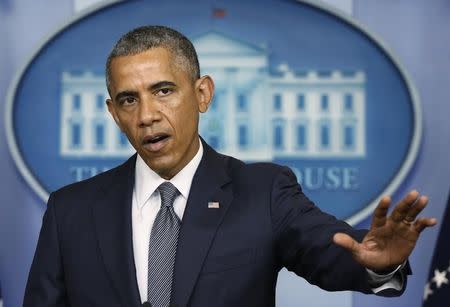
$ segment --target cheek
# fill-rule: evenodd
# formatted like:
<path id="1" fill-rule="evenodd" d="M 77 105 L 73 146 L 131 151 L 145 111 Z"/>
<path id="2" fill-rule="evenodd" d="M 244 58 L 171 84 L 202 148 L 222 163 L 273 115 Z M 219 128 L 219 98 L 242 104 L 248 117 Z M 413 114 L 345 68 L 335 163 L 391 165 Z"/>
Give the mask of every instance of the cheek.
<path id="1" fill-rule="evenodd" d="M 135 127 L 133 122 L 129 118 L 125 116 L 121 116 L 120 118 L 119 116 L 119 123 L 120 121 L 119 128 L 120 128 L 122 132 L 126 134 L 128 138 L 132 140 L 137 138 L 137 129 L 133 128 Z"/>
<path id="2" fill-rule="evenodd" d="M 195 104 L 196 100 L 191 96 L 187 98 L 177 99 L 177 103 L 172 105 L 164 110 L 165 115 L 166 119 L 178 137 L 180 142 L 187 142 L 189 143 L 191 139 L 190 136 L 197 131 L 198 122 L 199 114 L 198 105 Z"/>
<path id="3" fill-rule="evenodd" d="M 180 117 L 178 122 L 181 123 L 179 128 L 184 135 L 189 135 L 196 131 L 197 130 L 198 122 L 198 113 L 195 112 L 191 110 L 188 110 Z"/>

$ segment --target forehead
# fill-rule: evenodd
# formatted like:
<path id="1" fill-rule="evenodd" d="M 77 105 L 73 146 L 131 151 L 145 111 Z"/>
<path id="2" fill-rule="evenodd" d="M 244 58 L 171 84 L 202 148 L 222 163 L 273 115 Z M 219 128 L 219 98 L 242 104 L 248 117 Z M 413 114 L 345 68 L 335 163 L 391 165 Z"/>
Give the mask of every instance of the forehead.
<path id="1" fill-rule="evenodd" d="M 142 70 L 142 69 L 167 70 L 171 68 L 173 61 L 173 57 L 171 53 L 167 50 L 163 48 L 153 48 L 133 55 L 119 56 L 112 59 L 110 65 L 112 75 L 127 73 L 131 71 Z"/>
<path id="2" fill-rule="evenodd" d="M 130 81 L 136 80 L 136 78 L 145 79 L 150 82 L 150 79 L 168 79 L 172 81 L 189 78 L 187 70 L 182 68 L 184 67 L 183 62 L 171 53 L 168 49 L 159 47 L 157 48 L 153 48 L 134 55 L 124 56 L 119 56 L 112 59 L 110 65 L 110 72 L 111 82 L 113 86 L 118 83 L 125 83 L 129 80 Z"/>

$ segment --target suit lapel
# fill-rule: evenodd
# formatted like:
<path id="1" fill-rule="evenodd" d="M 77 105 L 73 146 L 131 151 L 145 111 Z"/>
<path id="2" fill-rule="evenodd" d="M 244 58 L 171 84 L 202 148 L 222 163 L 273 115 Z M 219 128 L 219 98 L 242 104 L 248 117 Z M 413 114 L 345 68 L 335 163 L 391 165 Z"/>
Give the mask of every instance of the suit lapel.
<path id="1" fill-rule="evenodd" d="M 93 217 L 100 251 L 107 271 L 112 281 L 114 287 L 119 294 L 123 306 L 140 306 L 140 299 L 135 270 L 132 240 L 132 226 L 131 213 L 132 197 L 134 181 L 135 155 L 124 164 L 116 170 L 109 182 L 106 182 L 94 200 L 93 211 Z"/>
<path id="2" fill-rule="evenodd" d="M 204 261 L 217 230 L 233 198 L 231 180 L 226 172 L 224 159 L 210 148 L 207 144 L 203 142 L 204 152 L 201 162 L 194 176 L 187 204 L 183 218 L 178 243 L 175 265 L 173 286 L 172 293 L 172 303 L 176 306 L 186 306 L 193 290 Z M 219 208 L 208 208 L 208 202 L 219 202 Z"/>

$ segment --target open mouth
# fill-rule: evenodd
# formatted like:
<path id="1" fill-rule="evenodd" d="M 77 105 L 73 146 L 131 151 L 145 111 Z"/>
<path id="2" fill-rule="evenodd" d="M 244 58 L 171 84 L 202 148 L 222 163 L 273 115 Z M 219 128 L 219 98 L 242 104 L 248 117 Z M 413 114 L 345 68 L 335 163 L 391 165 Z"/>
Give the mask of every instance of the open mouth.
<path id="1" fill-rule="evenodd" d="M 146 137 L 144 140 L 144 145 L 149 144 L 154 144 L 159 142 L 168 138 L 170 136 L 163 134 L 159 134 L 161 135 L 150 136 L 152 137 Z"/>
<path id="2" fill-rule="evenodd" d="M 153 151 L 158 151 L 163 148 L 163 147 L 170 136 L 170 135 L 162 133 L 158 134 L 155 134 L 144 138 L 142 143 L 144 147 L 148 150 Z"/>

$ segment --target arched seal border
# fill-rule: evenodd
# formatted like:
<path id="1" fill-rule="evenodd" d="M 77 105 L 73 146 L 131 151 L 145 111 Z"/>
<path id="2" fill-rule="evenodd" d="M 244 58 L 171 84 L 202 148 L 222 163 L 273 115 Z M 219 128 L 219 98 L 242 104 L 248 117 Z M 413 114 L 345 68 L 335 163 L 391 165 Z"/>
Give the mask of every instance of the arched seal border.
<path id="1" fill-rule="evenodd" d="M 417 157 L 422 139 L 422 116 L 419 95 L 410 77 L 388 46 L 384 43 L 382 39 L 375 34 L 370 32 L 365 26 L 352 17 L 337 9 L 321 1 L 314 0 L 294 0 L 294 1 L 305 4 L 335 16 L 347 23 L 361 32 L 384 52 L 396 67 L 400 73 L 407 87 L 411 97 L 413 110 L 414 121 L 414 129 L 407 156 L 397 173 L 384 190 L 363 209 L 346 220 L 349 224 L 354 225 L 360 222 L 370 215 L 383 195 L 389 195 L 393 194 L 407 176 Z M 118 3 L 122 2 L 122 0 L 108 1 L 95 5 L 76 14 L 68 21 L 56 28 L 56 30 L 42 40 L 42 41 L 24 64 L 16 73 L 9 88 L 6 101 L 5 116 L 5 126 L 7 141 L 9 149 L 19 171 L 25 180 L 44 202 L 48 200 L 49 195 L 29 170 L 23 158 L 17 145 L 16 138 L 13 128 L 13 106 L 15 93 L 22 77 L 28 67 L 46 45 L 63 30 L 80 20 L 99 10 Z"/>

